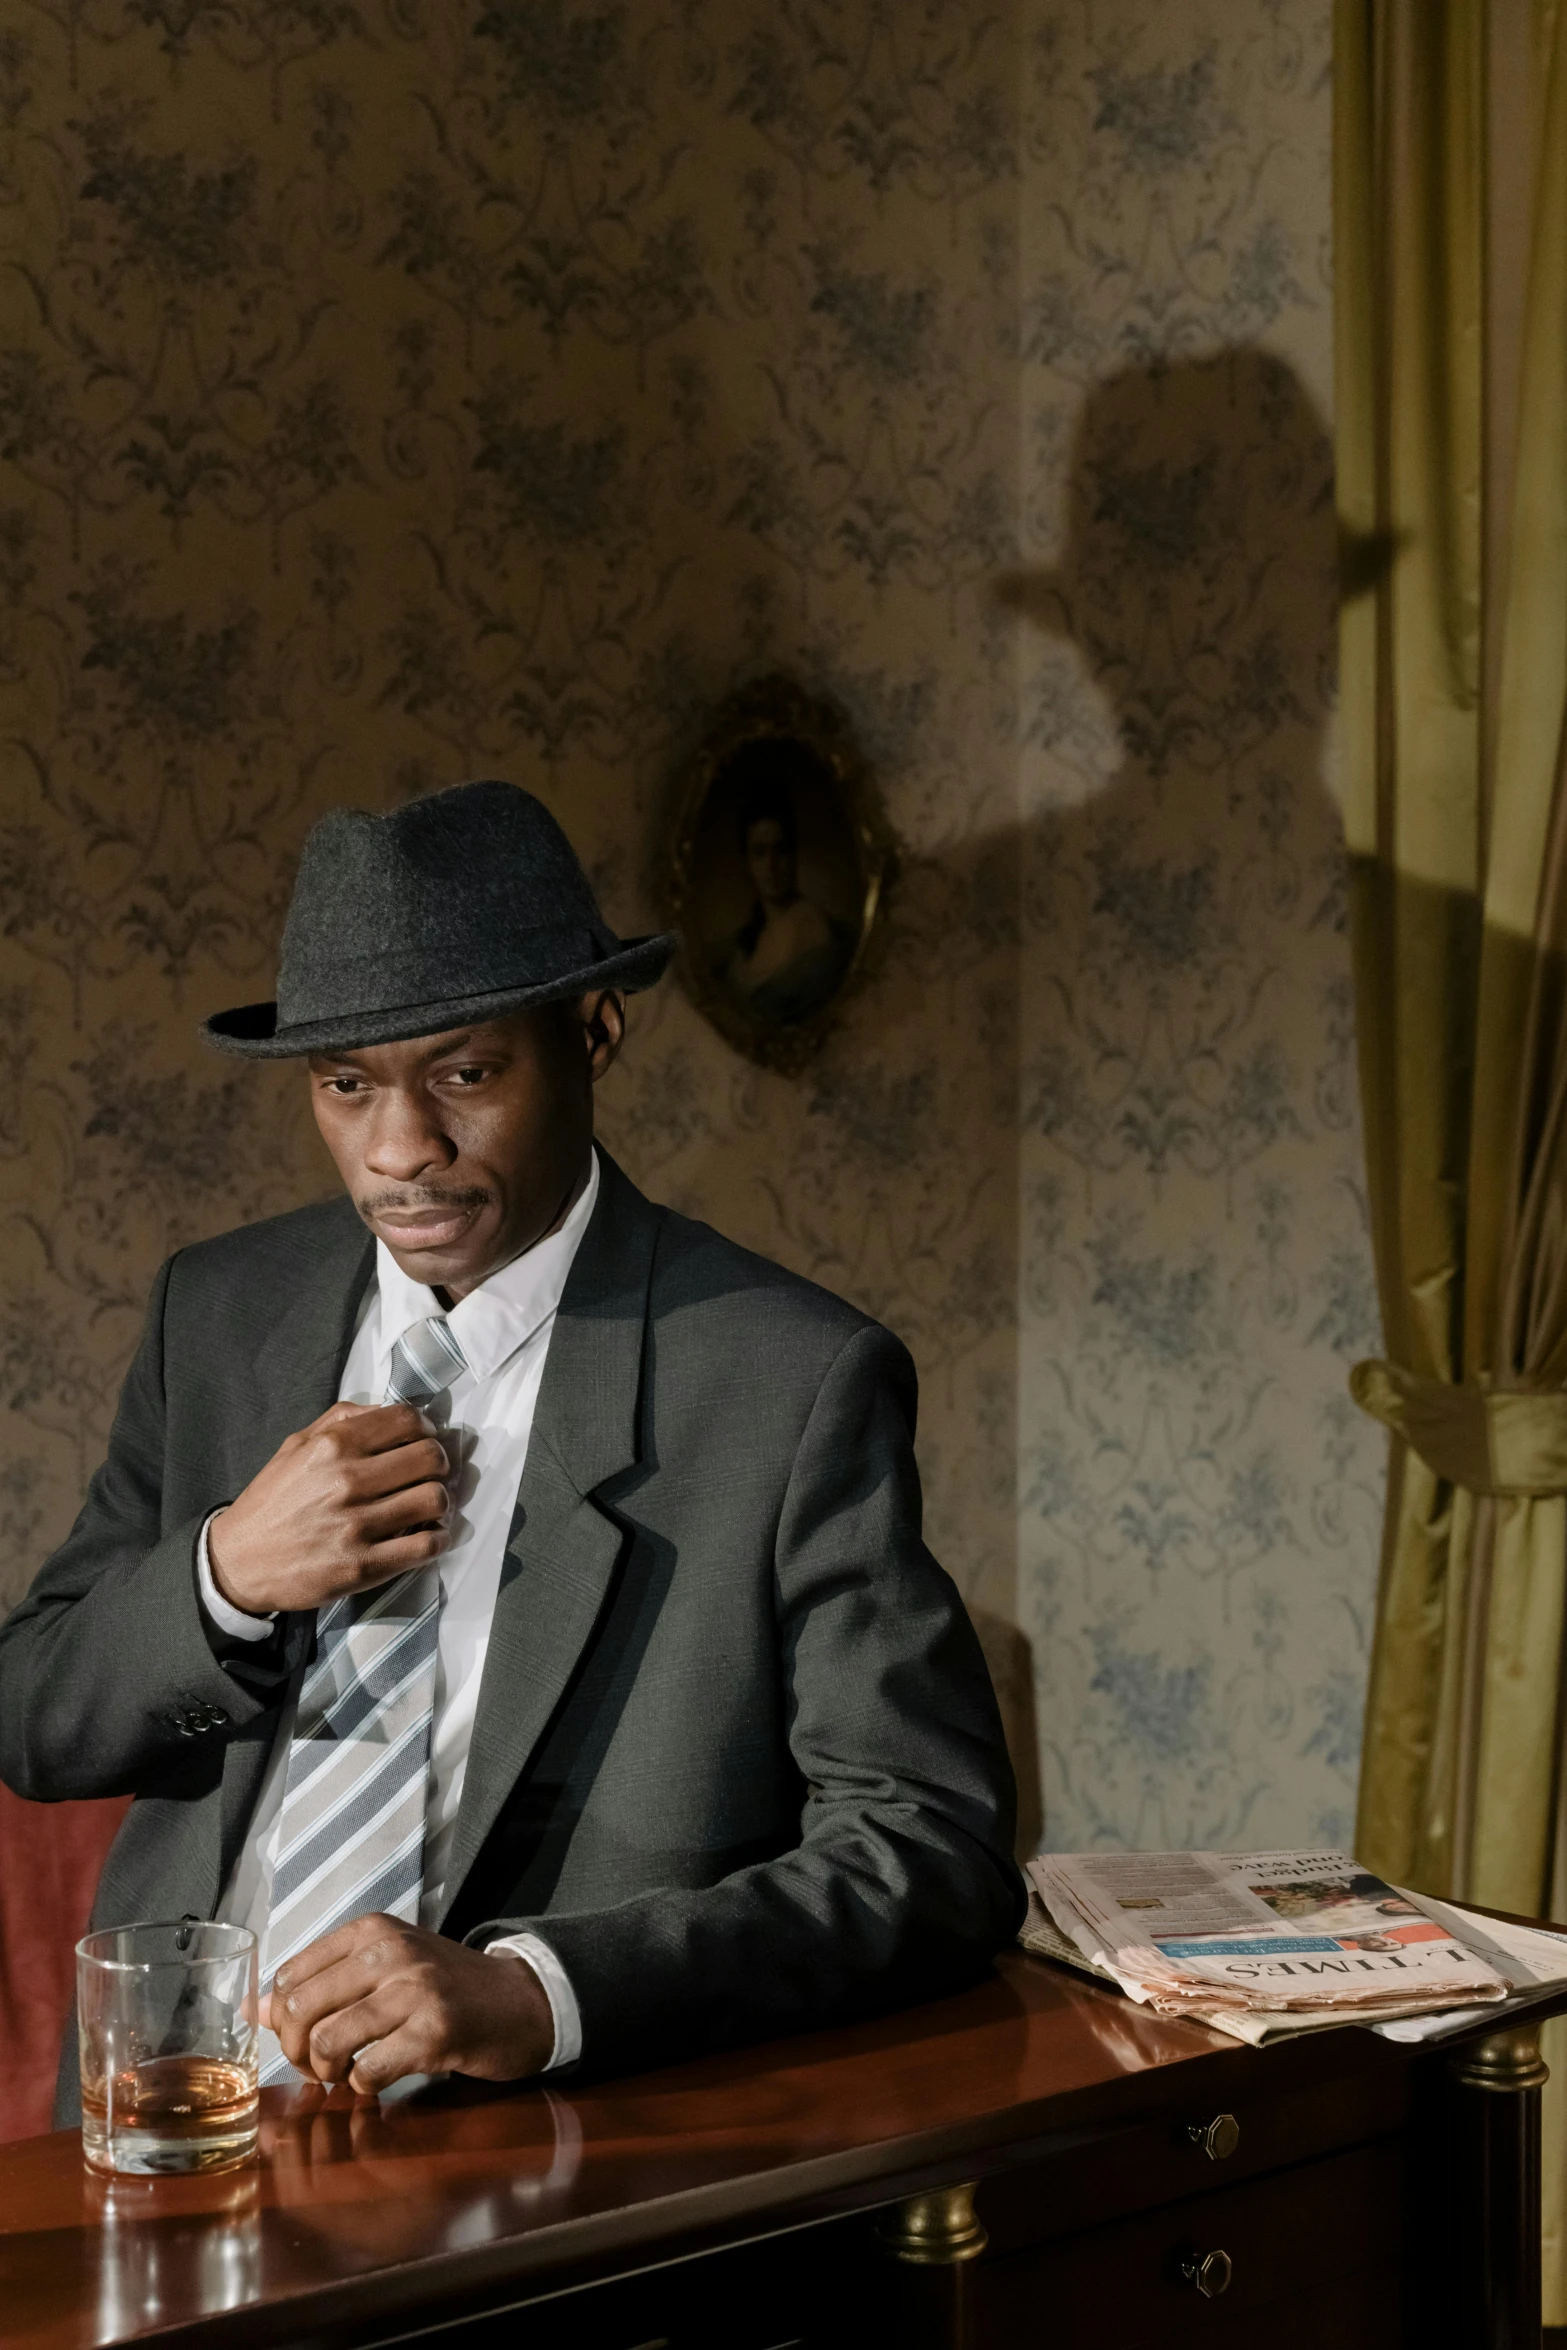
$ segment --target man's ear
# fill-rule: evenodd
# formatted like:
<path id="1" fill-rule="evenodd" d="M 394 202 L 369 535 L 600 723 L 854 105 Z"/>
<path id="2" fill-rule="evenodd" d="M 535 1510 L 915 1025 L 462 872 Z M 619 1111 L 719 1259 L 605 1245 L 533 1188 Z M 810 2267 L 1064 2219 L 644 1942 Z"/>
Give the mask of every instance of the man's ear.
<path id="1" fill-rule="evenodd" d="M 588 1051 L 592 1079 L 596 1083 L 613 1063 L 624 1041 L 625 1029 L 625 999 L 616 991 L 606 990 L 584 997 L 581 1008 L 584 1036 Z"/>

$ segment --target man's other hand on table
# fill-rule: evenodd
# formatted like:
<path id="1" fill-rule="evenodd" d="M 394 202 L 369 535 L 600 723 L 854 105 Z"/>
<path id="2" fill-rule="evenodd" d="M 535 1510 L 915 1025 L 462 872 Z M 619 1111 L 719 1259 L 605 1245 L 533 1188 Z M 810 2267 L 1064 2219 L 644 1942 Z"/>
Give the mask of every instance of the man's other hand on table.
<path id="1" fill-rule="evenodd" d="M 409 2074 L 459 2073 L 484 2080 L 508 2081 L 539 2073 L 551 2060 L 556 2029 L 548 2000 L 534 1969 L 519 1955 L 483 1952 L 385 1915 L 373 1914 L 354 1920 L 305 1949 L 280 1969 L 270 1996 L 262 2001 L 261 2021 L 275 2032 L 290 2061 L 303 2076 L 373 2094 Z"/>

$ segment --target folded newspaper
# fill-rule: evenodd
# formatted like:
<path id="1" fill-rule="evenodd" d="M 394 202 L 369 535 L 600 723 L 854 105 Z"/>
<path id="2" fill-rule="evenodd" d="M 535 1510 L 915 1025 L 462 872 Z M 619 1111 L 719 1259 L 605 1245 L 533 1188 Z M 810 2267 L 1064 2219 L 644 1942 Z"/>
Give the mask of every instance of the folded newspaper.
<path id="1" fill-rule="evenodd" d="M 1019 1938 L 1026 1947 L 1099 1975 L 1157 2012 L 1192 2016 L 1254 2043 L 1281 2030 L 1473 2009 L 1508 1996 L 1512 1975 L 1459 1939 L 1455 1912 L 1435 1903 L 1425 1906 L 1336 1851 L 1228 1854 L 1202 1852 L 1045 1855 L 1030 1861 L 1031 1911 Z"/>

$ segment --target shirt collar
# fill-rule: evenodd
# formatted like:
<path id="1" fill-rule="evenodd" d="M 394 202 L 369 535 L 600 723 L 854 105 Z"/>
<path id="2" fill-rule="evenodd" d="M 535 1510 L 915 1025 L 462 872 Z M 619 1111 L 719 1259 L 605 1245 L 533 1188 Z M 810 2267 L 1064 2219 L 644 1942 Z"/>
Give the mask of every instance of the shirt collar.
<path id="1" fill-rule="evenodd" d="M 600 1182 L 598 1156 L 592 1151 L 587 1184 L 560 1227 L 487 1278 L 454 1306 L 447 1318 L 474 1377 L 482 1380 L 498 1369 L 557 1312 L 570 1269 L 596 1204 Z M 410 1325 L 441 1310 L 431 1288 L 410 1279 L 380 1240 L 376 1241 L 376 1270 L 380 1317 L 375 1346 L 375 1373 L 378 1392 L 384 1390 L 392 1346 Z"/>

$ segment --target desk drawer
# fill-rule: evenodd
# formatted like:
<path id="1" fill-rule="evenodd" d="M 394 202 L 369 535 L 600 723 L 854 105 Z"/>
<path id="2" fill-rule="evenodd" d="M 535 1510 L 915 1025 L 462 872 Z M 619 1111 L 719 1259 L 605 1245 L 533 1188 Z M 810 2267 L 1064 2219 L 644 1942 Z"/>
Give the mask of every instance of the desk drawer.
<path id="1" fill-rule="evenodd" d="M 964 2278 L 964 2350 L 1022 2350 L 1035 2343 L 1063 2350 L 1090 2343 L 1098 2350 L 1183 2350 L 1189 2345 L 1269 2344 L 1269 2349 L 1330 2338 L 1336 2350 L 1388 2340 L 1402 2308 L 1406 2245 L 1405 2149 L 1396 2138 L 1192 2198 L 1029 2250 L 975 2263 Z M 1181 2271 L 1212 2253 L 1228 2262 L 1228 2286 L 1207 2299 Z"/>
<path id="2" fill-rule="evenodd" d="M 1163 2120 L 1114 2131 L 984 2180 L 977 2203 L 995 2255 L 1010 2253 L 1187 2197 L 1202 2196 L 1288 2166 L 1301 2164 L 1409 2130 L 1413 2093 L 1407 2066 L 1380 2066 L 1308 2082 L 1278 2094 L 1235 2096 L 1226 2101 L 1232 2130 L 1213 2142 L 1230 2149 L 1215 2160 L 1205 2149 L 1202 2133 L 1221 2118 L 1213 2106 L 1197 2103 Z"/>

